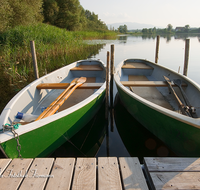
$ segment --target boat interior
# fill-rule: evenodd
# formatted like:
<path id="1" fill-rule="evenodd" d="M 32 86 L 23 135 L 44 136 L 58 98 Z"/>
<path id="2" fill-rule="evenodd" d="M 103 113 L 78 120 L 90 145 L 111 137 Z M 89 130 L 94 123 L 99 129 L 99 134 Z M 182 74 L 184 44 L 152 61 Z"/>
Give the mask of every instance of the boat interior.
<path id="1" fill-rule="evenodd" d="M 70 80 L 76 79 L 74 78 L 86 77 L 86 80 L 84 84 L 76 89 L 64 103 L 58 110 L 58 112 L 63 111 L 63 110 L 75 105 L 80 102 L 82 101 L 94 93 L 97 89 L 101 87 L 104 81 L 102 76 L 103 68 L 99 65 L 84 65 L 80 64 L 80 65 L 70 69 L 70 71 L 72 74 L 72 79 Z M 55 89 L 54 89 L 51 94 L 47 96 L 44 101 L 40 104 L 40 107 L 47 107 L 47 105 L 50 105 L 53 100 L 54 100 L 63 92 L 68 85 L 64 86 L 66 87 L 61 87 L 65 89 Z M 36 111 L 40 112 L 40 109 Z M 62 82 L 65 83 L 65 81 Z"/>
<path id="2" fill-rule="evenodd" d="M 79 103 L 87 98 L 95 92 L 102 86 L 105 81 L 106 74 L 105 70 L 101 64 L 97 61 L 82 61 L 84 62 L 79 62 L 73 66 L 69 69 L 66 67 L 65 71 L 59 70 L 61 71 L 56 73 L 52 76 L 50 75 L 43 80 L 40 81 L 37 85 L 35 94 L 39 93 L 37 96 L 35 95 L 36 99 L 39 95 L 39 99 L 33 101 L 37 102 L 36 106 L 30 103 L 30 107 L 26 106 L 24 109 L 20 110 L 21 112 L 26 113 L 31 113 L 35 115 L 40 115 L 42 111 L 46 109 L 50 105 L 58 98 L 60 94 L 62 94 L 74 79 L 79 79 L 84 76 L 86 79 L 82 85 L 76 88 L 70 96 L 66 99 L 62 105 L 57 101 L 59 108 L 56 113 L 64 110 Z M 20 122 L 20 119 L 15 119 L 14 122 Z M 58 77 L 61 81 L 57 80 Z M 68 92 L 72 89 L 71 87 Z M 55 80 L 51 78 L 56 78 Z M 32 111 L 30 112 L 30 108 Z"/>
<path id="3" fill-rule="evenodd" d="M 177 112 L 182 113 L 179 102 L 174 95 L 174 93 L 178 96 L 179 100 L 185 105 L 184 98 L 178 86 L 174 84 L 173 80 L 180 76 L 178 76 L 167 70 L 167 71 L 161 67 L 161 68 L 152 65 L 145 62 L 127 60 L 129 61 L 125 61 L 122 67 L 121 74 L 120 82 L 134 93 L 143 98 L 151 102 L 163 107 Z M 184 91 L 185 95 L 192 99 L 191 93 L 187 93 L 195 90 L 194 89 L 190 89 L 192 85 L 188 85 L 188 83 L 181 79 L 182 81 L 181 87 Z M 171 91 L 169 85 L 165 80 L 164 76 L 170 77 L 170 82 L 174 92 Z M 193 117 L 197 118 L 196 112 Z"/>

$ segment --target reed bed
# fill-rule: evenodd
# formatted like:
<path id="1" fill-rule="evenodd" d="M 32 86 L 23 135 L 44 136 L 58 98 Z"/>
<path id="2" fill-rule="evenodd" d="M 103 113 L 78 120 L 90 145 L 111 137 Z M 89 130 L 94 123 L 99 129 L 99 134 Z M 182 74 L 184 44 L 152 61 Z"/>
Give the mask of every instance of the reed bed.
<path id="1" fill-rule="evenodd" d="M 17 26 L 16 28 L 12 29 L 0 34 L 0 87 L 1 91 L 0 96 L 0 112 L 10 99 L 20 90 L 29 83 L 33 81 L 34 79 L 32 60 L 30 45 L 30 41 L 35 41 L 36 54 L 37 58 L 39 73 L 40 77 L 50 72 L 63 66 L 78 60 L 87 58 L 98 53 L 98 52 L 104 45 L 90 45 L 85 43 L 83 39 L 99 38 L 103 38 L 106 36 L 105 32 L 97 33 L 99 32 L 71 32 L 64 29 L 60 29 L 56 27 L 44 24 L 36 24 L 38 25 L 24 26 Z M 111 35 L 108 31 L 108 36 L 112 36 Z"/>

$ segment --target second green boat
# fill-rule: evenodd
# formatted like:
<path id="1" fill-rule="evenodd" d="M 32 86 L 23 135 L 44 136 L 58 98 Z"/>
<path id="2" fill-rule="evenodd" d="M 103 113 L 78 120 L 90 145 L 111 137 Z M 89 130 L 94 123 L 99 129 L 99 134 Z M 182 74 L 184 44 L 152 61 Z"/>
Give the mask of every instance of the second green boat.
<path id="1" fill-rule="evenodd" d="M 114 78 L 116 83 L 119 95 L 122 102 L 131 115 L 135 117 L 139 122 L 167 145 L 175 153 L 180 156 L 200 156 L 200 108 L 200 86 L 189 78 L 167 68 L 145 60 L 139 59 L 128 59 L 123 61 L 117 66 Z"/>

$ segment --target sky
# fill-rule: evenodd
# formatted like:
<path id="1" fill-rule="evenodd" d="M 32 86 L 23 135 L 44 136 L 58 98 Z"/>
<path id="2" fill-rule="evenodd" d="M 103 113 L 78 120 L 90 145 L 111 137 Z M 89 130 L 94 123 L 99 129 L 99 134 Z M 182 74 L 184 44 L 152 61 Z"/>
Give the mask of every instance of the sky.
<path id="1" fill-rule="evenodd" d="M 84 9 L 93 12 L 99 16 L 97 17 L 107 24 L 126 22 L 134 22 L 144 24 L 150 24 L 156 26 L 154 27 L 166 28 L 168 24 L 171 24 L 173 27 L 189 25 L 191 29 L 191 27 L 200 27 L 200 0 L 79 0 Z"/>

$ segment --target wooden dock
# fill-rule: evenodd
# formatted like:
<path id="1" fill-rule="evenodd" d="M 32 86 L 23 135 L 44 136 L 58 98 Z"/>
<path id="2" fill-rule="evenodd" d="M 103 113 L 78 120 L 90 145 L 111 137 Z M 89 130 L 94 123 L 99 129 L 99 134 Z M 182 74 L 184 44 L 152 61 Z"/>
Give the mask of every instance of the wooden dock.
<path id="1" fill-rule="evenodd" d="M 200 158 L 160 158 L 155 157 L 151 158 L 144 158 L 144 164 L 142 168 L 137 157 L 122 157 L 118 158 L 114 157 L 100 157 L 98 158 L 46 158 L 24 159 L 0 159 L 0 189 L 24 189 L 29 190 L 34 189 L 38 190 L 43 189 L 57 189 L 88 190 L 92 189 L 105 190 L 120 190 L 124 189 L 131 190 L 143 190 L 152 189 L 156 190 L 181 189 L 200 189 Z"/>
<path id="2" fill-rule="evenodd" d="M 153 158 L 144 158 L 144 170 L 150 185 L 150 189 L 157 190 L 172 190 L 176 189 L 187 190 L 194 190 L 192 189 L 199 190 L 200 188 L 200 158 L 180 158 L 182 157 L 176 158 L 165 157 L 161 158 L 155 157 Z"/>
<path id="3" fill-rule="evenodd" d="M 55 190 L 57 189 L 88 190 L 92 190 L 96 189 L 103 190 L 111 190 L 132 189 L 148 189 L 140 164 L 138 158 L 126 158 L 122 157 L 118 159 L 115 157 L 101 157 L 97 158 L 55 158 L 46 158 L 24 159 L 1 159 L 0 162 L 1 173 L 0 184 L 0 189 L 12 189 L 29 190 L 34 189 L 38 190 L 43 189 L 51 189 Z"/>

